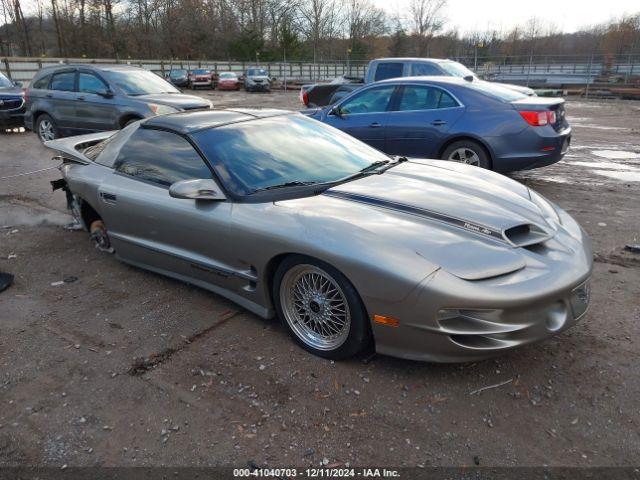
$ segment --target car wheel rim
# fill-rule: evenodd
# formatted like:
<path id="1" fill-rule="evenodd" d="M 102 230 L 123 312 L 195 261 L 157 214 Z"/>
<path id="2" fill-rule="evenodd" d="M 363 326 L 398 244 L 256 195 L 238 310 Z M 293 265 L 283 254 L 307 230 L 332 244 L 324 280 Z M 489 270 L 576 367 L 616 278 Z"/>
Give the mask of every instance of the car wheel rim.
<path id="1" fill-rule="evenodd" d="M 448 160 L 467 164 L 476 166 L 480 166 L 480 159 L 477 153 L 469 148 L 463 147 L 455 150 L 450 154 Z"/>
<path id="2" fill-rule="evenodd" d="M 46 120 L 42 120 L 39 125 L 39 134 L 42 139 L 46 141 L 53 140 L 55 139 L 55 135 L 54 131 L 53 126 L 50 121 Z"/>
<path id="3" fill-rule="evenodd" d="M 289 270 L 283 278 L 280 290 L 280 299 L 285 319 L 297 337 L 307 345 L 316 349 L 325 351 L 334 350 L 344 343 L 349 334 L 351 319 L 349 307 L 344 293 L 338 284 L 328 273 L 313 265 L 299 265 Z"/>

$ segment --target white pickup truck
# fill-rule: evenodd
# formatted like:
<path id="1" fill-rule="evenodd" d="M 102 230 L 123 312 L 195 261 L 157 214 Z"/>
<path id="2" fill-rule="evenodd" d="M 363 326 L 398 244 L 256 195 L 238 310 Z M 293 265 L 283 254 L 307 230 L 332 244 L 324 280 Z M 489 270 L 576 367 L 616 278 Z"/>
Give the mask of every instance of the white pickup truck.
<path id="1" fill-rule="evenodd" d="M 365 78 L 358 78 L 345 76 L 339 77 L 331 82 L 305 85 L 301 86 L 300 97 L 303 104 L 310 108 L 314 108 L 333 104 L 353 91 L 364 85 L 378 81 L 393 78 L 413 76 L 452 76 L 464 78 L 468 81 L 484 82 L 473 72 L 463 65 L 452 60 L 427 58 L 382 58 L 373 60 L 368 65 Z M 527 87 L 508 84 L 500 84 L 506 87 L 520 92 L 530 96 L 535 96 L 535 92 Z"/>

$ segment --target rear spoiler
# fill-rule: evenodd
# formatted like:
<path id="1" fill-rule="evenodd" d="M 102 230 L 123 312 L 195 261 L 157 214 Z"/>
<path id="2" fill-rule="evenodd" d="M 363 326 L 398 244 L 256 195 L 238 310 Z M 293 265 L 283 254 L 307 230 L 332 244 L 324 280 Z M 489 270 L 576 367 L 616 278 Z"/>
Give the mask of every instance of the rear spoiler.
<path id="1" fill-rule="evenodd" d="M 520 110 L 533 109 L 531 110 L 549 109 L 553 109 L 565 103 L 564 98 L 538 97 L 529 96 L 524 98 L 516 100 L 510 102 L 516 109 Z"/>
<path id="2" fill-rule="evenodd" d="M 92 163 L 92 160 L 85 156 L 83 152 L 88 147 L 112 136 L 118 131 L 112 131 L 102 132 L 78 136 L 56 139 L 45 142 L 44 146 L 56 152 L 58 156 L 70 161 L 83 164 L 87 164 Z"/>

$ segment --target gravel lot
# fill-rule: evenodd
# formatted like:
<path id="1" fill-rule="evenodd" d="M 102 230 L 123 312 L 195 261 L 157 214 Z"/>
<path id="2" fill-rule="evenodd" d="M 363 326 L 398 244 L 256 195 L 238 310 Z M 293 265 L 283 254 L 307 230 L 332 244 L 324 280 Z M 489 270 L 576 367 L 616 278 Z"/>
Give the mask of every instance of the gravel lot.
<path id="1" fill-rule="evenodd" d="M 59 177 L 56 170 L 0 180 L 0 270 L 16 274 L 15 284 L 0 295 L 0 465 L 210 466 L 255 464 L 277 466 L 333 464 L 403 466 L 430 465 L 515 465 L 600 466 L 637 464 L 640 447 L 640 376 L 637 371 L 640 347 L 640 255 L 623 251 L 625 244 L 640 243 L 640 102 L 569 101 L 567 111 L 574 128 L 573 147 L 562 163 L 513 176 L 566 208 L 592 236 L 596 258 L 591 311 L 575 328 L 544 343 L 524 348 L 495 360 L 461 365 L 444 365 L 408 362 L 380 356 L 334 363 L 311 356 L 295 346 L 277 321 L 264 321 L 215 295 L 123 264 L 93 248 L 86 233 L 62 229 L 68 221 L 62 192 L 52 193 L 48 182 Z M 0 134 L 0 177 L 50 167 L 50 155 L 32 133 Z M 270 106 L 298 108 L 297 92 L 258 94 L 203 92 L 217 106 Z M 508 381 L 505 385 L 472 395 L 473 390 Z M 77 281 L 51 286 L 68 277 L 77 277 Z"/>

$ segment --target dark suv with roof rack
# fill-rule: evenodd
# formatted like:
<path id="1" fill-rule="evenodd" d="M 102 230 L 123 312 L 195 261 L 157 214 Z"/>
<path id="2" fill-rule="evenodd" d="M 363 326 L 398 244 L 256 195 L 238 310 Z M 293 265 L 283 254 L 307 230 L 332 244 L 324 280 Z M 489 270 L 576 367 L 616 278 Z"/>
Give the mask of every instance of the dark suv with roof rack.
<path id="1" fill-rule="evenodd" d="M 23 126 L 23 118 L 25 110 L 24 105 L 24 93 L 20 84 L 12 81 L 0 72 L 0 129 L 7 129 Z"/>
<path id="2" fill-rule="evenodd" d="M 119 129 L 131 123 L 147 117 L 180 111 L 212 108 L 211 102 L 200 97 L 183 94 L 171 84 L 152 72 L 135 67 L 120 65 L 61 65 L 42 69 L 36 74 L 27 91 L 26 102 L 25 126 L 30 130 L 34 130 L 43 142 L 64 136 Z"/>

